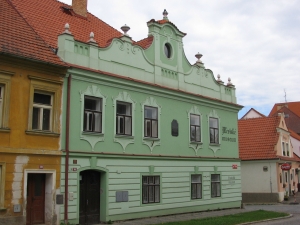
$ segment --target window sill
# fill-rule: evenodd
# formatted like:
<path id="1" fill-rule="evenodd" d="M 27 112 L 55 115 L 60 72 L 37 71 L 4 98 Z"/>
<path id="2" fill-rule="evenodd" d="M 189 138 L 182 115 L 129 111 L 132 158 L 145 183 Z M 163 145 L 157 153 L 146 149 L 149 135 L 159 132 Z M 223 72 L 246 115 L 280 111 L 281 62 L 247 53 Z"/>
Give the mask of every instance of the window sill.
<path id="1" fill-rule="evenodd" d="M 200 145 L 204 144 L 202 142 L 190 141 L 190 144 Z"/>
<path id="2" fill-rule="evenodd" d="M 51 131 L 35 130 L 26 130 L 25 133 L 31 135 L 37 135 L 50 136 L 59 137 L 60 135 L 60 133 L 51 132 Z"/>
<path id="3" fill-rule="evenodd" d="M 104 136 L 104 133 L 94 132 L 92 132 L 82 131 L 82 135 L 98 136 Z"/>
<path id="4" fill-rule="evenodd" d="M 144 137 L 143 140 L 148 141 L 160 141 L 160 138 L 154 138 L 148 137 Z M 148 202 L 148 204 L 149 204 L 149 203 Z"/>
<path id="5" fill-rule="evenodd" d="M 134 139 L 134 136 L 126 135 L 122 135 L 116 134 L 115 137 L 116 138 L 130 139 Z"/>
<path id="6" fill-rule="evenodd" d="M 5 132 L 9 133 L 10 132 L 10 128 L 1 128 L 0 126 L 0 132 Z"/>
<path id="7" fill-rule="evenodd" d="M 220 144 L 218 143 L 211 143 L 208 145 L 213 146 L 220 146 Z"/>

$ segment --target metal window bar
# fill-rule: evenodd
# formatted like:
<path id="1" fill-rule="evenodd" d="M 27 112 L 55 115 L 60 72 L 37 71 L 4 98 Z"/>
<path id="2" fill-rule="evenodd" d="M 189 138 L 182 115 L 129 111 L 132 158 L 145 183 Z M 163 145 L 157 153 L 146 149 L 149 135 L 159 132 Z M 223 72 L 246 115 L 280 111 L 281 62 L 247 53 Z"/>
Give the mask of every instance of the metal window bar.
<path id="1" fill-rule="evenodd" d="M 142 200 L 143 204 L 159 203 L 160 201 L 160 181 L 159 176 L 143 176 L 142 180 L 143 182 L 143 191 L 142 189 L 143 194 L 143 198 Z"/>

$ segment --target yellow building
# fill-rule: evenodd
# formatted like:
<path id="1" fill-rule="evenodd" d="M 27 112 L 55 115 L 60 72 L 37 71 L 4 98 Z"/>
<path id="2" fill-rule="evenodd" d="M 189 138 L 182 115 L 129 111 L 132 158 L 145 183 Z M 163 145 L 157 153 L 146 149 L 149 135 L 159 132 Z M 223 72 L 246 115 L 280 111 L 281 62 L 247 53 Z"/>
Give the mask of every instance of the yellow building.
<path id="1" fill-rule="evenodd" d="M 32 224 L 36 223 L 51 224 L 56 224 L 56 195 L 59 189 L 61 156 L 60 147 L 62 86 L 64 74 L 67 68 L 54 53 L 22 18 L 10 4 L 7 0 L 0 0 L 3 11 L 0 15 L 1 26 L 0 31 L 0 156 L 0 224 Z"/>

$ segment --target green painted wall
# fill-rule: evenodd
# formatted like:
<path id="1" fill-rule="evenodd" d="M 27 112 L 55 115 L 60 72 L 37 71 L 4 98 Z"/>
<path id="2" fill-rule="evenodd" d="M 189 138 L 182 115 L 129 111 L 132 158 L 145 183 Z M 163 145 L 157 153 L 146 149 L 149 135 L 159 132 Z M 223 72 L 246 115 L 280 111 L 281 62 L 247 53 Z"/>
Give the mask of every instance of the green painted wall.
<path id="1" fill-rule="evenodd" d="M 101 171 L 102 183 L 101 185 L 102 193 L 99 201 L 106 207 L 101 207 L 100 212 L 101 221 L 130 219 L 131 218 L 144 217 L 174 213 L 178 213 L 223 208 L 229 208 L 240 207 L 241 193 L 240 161 L 203 160 L 199 159 L 192 160 L 188 159 L 181 160 L 166 158 L 162 159 L 154 158 L 126 157 L 114 157 L 102 155 L 97 156 L 96 164 L 93 167 L 90 156 L 79 154 L 72 154 L 70 159 L 69 184 L 69 191 L 74 193 L 74 200 L 69 202 L 69 219 L 73 220 L 78 222 L 79 200 L 78 192 L 79 190 L 79 172 L 85 169 L 92 169 Z M 161 202 L 153 204 L 142 204 L 141 197 L 141 175 L 160 175 L 160 180 Z M 202 199 L 191 200 L 191 174 L 202 174 L 203 186 Z M 221 197 L 211 198 L 211 190 L 210 174 L 220 174 L 221 178 Z M 116 202 L 116 191 L 128 191 L 129 197 L 128 202 Z M 238 169 L 232 169 L 232 164 L 238 165 Z M 73 164 L 73 159 L 77 159 L 77 164 Z M 63 207 L 61 207 L 61 217 L 63 214 Z M 62 175 L 62 183 L 64 183 L 64 175 Z M 64 188 L 62 185 L 61 191 L 63 194 Z M 60 170 L 64 171 L 64 164 Z M 73 171 L 75 167 L 78 171 Z"/>
<path id="2" fill-rule="evenodd" d="M 171 24 L 159 24 L 155 22 L 148 22 L 149 34 L 153 36 L 153 41 L 150 47 L 145 50 L 138 46 L 134 45 L 129 37 L 124 36 L 119 39 L 113 39 L 110 45 L 104 49 L 92 44 L 76 42 L 71 34 L 61 34 L 58 39 L 59 50 L 58 55 L 66 62 L 77 65 L 70 68 L 68 72 L 72 77 L 71 81 L 70 144 L 69 192 L 73 192 L 74 200 L 69 200 L 69 216 L 70 222 L 78 223 L 79 217 L 79 175 L 81 171 L 92 169 L 98 171 L 101 178 L 100 221 L 129 219 L 134 218 L 213 209 L 239 207 L 241 203 L 241 191 L 240 162 L 238 158 L 237 114 L 241 107 L 236 104 L 235 88 L 216 81 L 211 70 L 205 68 L 202 63 L 190 64 L 185 57 L 182 40 L 184 34 Z M 103 103 L 102 120 L 102 133 L 83 132 L 84 95 L 102 98 Z M 129 102 L 133 105 L 132 118 L 133 133 L 131 137 L 127 137 L 116 135 L 116 114 L 115 109 L 117 100 Z M 141 179 L 142 175 L 159 175 L 161 183 L 161 203 L 142 205 L 141 196 Z M 159 112 L 159 120 L 158 138 L 144 138 L 144 105 L 157 107 Z M 189 133 L 190 127 L 189 120 L 190 114 L 197 114 L 201 116 L 201 142 L 191 142 Z M 191 174 L 202 174 L 203 180 L 203 199 L 191 200 Z M 210 144 L 209 137 L 209 117 L 219 118 L 219 144 Z M 63 108 L 61 141 L 61 149 L 65 150 L 67 78 L 65 78 L 63 93 Z M 221 197 L 211 198 L 211 185 L 210 176 L 213 172 L 221 175 Z M 129 191 L 129 202 L 116 203 L 116 191 Z M 65 177 L 65 158 L 62 157 L 61 193 L 64 193 Z M 175 137 L 171 135 L 171 123 L 175 119 L 179 126 L 179 135 Z M 164 54 L 164 43 L 169 43 L 172 48 L 172 56 L 168 59 Z M 60 211 L 62 220 L 64 209 L 62 205 Z M 237 165 L 237 169 L 232 168 L 233 164 Z M 75 165 L 72 160 L 78 160 Z"/>

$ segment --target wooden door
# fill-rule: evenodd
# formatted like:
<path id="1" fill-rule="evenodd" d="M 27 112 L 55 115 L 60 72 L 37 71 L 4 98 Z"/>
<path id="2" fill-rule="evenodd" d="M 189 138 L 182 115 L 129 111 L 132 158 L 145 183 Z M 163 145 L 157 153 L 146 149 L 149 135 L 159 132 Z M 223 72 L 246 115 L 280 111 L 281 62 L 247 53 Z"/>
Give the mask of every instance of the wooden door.
<path id="1" fill-rule="evenodd" d="M 27 187 L 27 195 L 26 216 L 26 223 L 27 225 L 36 224 L 40 224 L 44 223 L 45 213 L 45 174 L 28 174 Z"/>
<path id="2" fill-rule="evenodd" d="M 83 225 L 98 224 L 100 221 L 100 173 L 96 171 L 91 170 L 87 170 L 80 173 L 80 205 L 79 203 L 80 218 L 79 223 Z"/>

